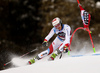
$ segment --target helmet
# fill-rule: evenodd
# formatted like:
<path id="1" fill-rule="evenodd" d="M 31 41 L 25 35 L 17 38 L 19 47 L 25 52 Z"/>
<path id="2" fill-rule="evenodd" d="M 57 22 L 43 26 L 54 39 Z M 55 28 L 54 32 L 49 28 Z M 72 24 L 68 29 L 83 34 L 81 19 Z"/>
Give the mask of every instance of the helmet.
<path id="1" fill-rule="evenodd" d="M 58 24 L 62 25 L 62 22 L 60 18 L 57 17 L 52 20 L 52 25 L 55 26 Z"/>

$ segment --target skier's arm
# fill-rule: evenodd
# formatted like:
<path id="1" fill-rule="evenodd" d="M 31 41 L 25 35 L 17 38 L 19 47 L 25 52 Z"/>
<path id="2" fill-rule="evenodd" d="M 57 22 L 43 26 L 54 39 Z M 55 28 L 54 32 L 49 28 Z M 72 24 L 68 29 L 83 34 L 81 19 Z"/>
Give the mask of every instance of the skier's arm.
<path id="1" fill-rule="evenodd" d="M 55 32 L 54 33 L 54 29 L 51 29 L 51 30 L 47 36 L 45 37 L 44 41 L 49 41 L 52 36 L 53 36 Z"/>
<path id="2" fill-rule="evenodd" d="M 54 34 L 55 32 L 54 33 L 54 28 L 52 29 L 51 30 L 49 33 L 45 38 L 43 43 L 42 44 L 44 47 L 49 45 L 47 44 L 49 43 L 47 43 Z"/>

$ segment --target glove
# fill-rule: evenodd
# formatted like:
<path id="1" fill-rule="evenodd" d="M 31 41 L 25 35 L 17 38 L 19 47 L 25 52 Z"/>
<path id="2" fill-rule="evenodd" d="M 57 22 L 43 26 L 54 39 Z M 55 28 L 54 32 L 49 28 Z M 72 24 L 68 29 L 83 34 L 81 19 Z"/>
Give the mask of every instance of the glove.
<path id="1" fill-rule="evenodd" d="M 64 45 L 63 52 L 65 53 L 69 52 L 68 51 L 67 47 L 65 46 Z"/>
<path id="2" fill-rule="evenodd" d="M 42 46 L 45 46 L 43 47 L 47 46 L 48 46 L 48 45 L 46 38 L 42 44 Z"/>
<path id="3" fill-rule="evenodd" d="M 63 52 L 65 53 L 69 52 L 68 51 L 69 44 L 65 44 L 65 46 L 63 48 Z"/>

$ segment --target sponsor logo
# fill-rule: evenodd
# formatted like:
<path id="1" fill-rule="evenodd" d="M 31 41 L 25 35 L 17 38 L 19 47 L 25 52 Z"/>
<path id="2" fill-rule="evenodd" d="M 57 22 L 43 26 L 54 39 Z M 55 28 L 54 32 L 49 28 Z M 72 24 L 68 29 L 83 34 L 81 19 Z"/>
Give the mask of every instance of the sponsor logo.
<path id="1" fill-rule="evenodd" d="M 43 54 L 42 55 L 42 56 L 47 54 L 47 52 Z"/>

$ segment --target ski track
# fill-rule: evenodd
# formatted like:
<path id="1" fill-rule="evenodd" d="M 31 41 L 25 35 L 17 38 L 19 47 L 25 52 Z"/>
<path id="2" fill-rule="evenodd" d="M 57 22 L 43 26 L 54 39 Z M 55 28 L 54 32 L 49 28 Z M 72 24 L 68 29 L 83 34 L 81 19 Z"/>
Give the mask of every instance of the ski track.
<path id="1" fill-rule="evenodd" d="M 38 61 L 34 64 L 30 65 L 26 65 L 28 61 L 29 60 L 33 57 L 28 58 L 24 58 L 23 60 L 23 58 L 19 58 L 17 57 L 12 59 L 12 64 L 18 67 L 13 68 L 11 68 L 4 70 L 0 71 L 0 73 L 100 73 L 100 52 L 93 53 L 92 51 L 92 53 L 88 53 L 83 55 L 84 54 L 79 54 L 75 55 L 74 53 L 71 53 L 69 57 L 68 54 L 63 54 L 61 59 L 59 59 L 59 56 L 57 57 L 56 58 L 54 61 L 48 61 L 49 57 L 49 56 L 46 57 Z"/>

